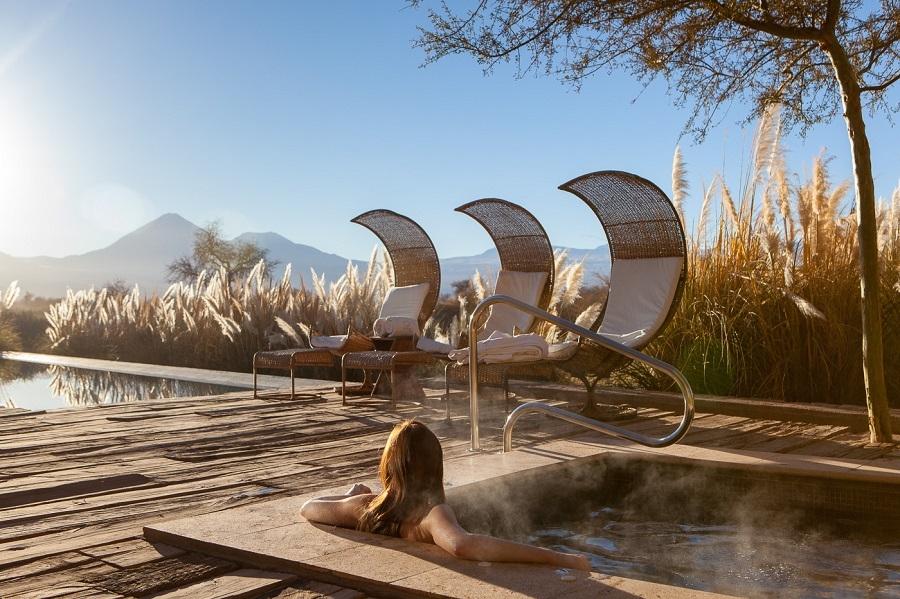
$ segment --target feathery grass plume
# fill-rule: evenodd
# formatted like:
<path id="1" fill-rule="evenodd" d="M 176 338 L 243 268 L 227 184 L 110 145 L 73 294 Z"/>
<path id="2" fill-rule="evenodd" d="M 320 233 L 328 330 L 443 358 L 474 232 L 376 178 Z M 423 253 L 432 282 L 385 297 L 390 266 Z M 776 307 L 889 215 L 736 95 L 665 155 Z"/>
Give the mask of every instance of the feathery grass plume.
<path id="1" fill-rule="evenodd" d="M 804 245 L 804 251 L 814 243 L 815 232 L 811 228 L 814 216 L 813 199 L 810 186 L 806 185 L 797 189 L 796 194 L 796 208 L 800 229 L 799 234 L 805 242 Z"/>
<path id="2" fill-rule="evenodd" d="M 898 247 L 900 247 L 900 182 L 892 192 L 890 200 L 885 203 L 884 232 L 882 235 L 884 241 L 880 241 L 880 249 Z"/>
<path id="3" fill-rule="evenodd" d="M 11 281 L 2 297 L 2 301 L 0 301 L 0 312 L 3 309 L 10 310 L 20 296 L 21 290 L 18 284 L 18 281 Z"/>
<path id="4" fill-rule="evenodd" d="M 766 246 L 770 262 L 774 264 L 780 252 L 781 240 L 777 229 L 772 186 L 767 184 L 762 195 L 762 204 L 760 234 L 765 241 Z"/>
<path id="5" fill-rule="evenodd" d="M 591 304 L 578 315 L 575 320 L 575 324 L 589 329 L 597 320 L 605 306 L 605 300 Z M 570 331 L 566 334 L 566 340 L 571 341 L 577 341 L 580 336 Z"/>
<path id="6" fill-rule="evenodd" d="M 841 204 L 849 191 L 850 187 L 850 183 L 848 180 L 844 180 L 836 187 L 831 191 L 828 197 L 828 208 L 827 210 L 831 220 L 833 224 L 838 218 L 841 212 Z"/>
<path id="7" fill-rule="evenodd" d="M 712 203 L 712 198 L 716 190 L 716 186 L 720 180 L 718 176 L 714 176 L 710 184 L 709 188 L 704 188 L 702 204 L 701 205 L 700 214 L 695 236 L 693 238 L 696 244 L 702 247 L 706 247 L 706 229 L 710 214 Z"/>
<path id="8" fill-rule="evenodd" d="M 684 226 L 684 221 L 683 204 L 687 196 L 689 188 L 686 171 L 686 166 L 684 162 L 681 150 L 679 145 L 676 146 L 673 158 L 672 171 L 672 201 L 678 215 Z"/>
<path id="9" fill-rule="evenodd" d="M 824 158 L 821 154 L 813 159 L 812 179 L 809 186 L 811 193 L 812 210 L 814 215 L 822 217 L 824 221 L 830 219 L 834 216 L 828 212 L 829 203 L 828 200 L 828 188 L 830 187 L 828 169 Z"/>
<path id="10" fill-rule="evenodd" d="M 822 320 L 826 320 L 825 315 L 810 302 L 807 300 L 793 293 L 789 292 L 786 295 L 797 307 L 801 314 L 808 318 L 817 318 Z"/>
<path id="11" fill-rule="evenodd" d="M 731 193 L 726 183 L 720 177 L 720 184 L 722 204 L 725 213 L 731 226 L 736 229 L 740 227 L 740 218 Z"/>
<path id="12" fill-rule="evenodd" d="M 304 341 L 301 336 L 291 325 L 279 316 L 274 316 L 274 320 L 279 330 L 289 337 L 297 347 L 302 347 Z"/>
<path id="13" fill-rule="evenodd" d="M 560 307 L 564 309 L 573 304 L 579 299 L 584 275 L 584 259 L 570 265 L 565 273 L 565 287 L 559 303 Z"/>
<path id="14" fill-rule="evenodd" d="M 4 293 L 0 296 L 0 351 L 22 350 L 22 336 L 18 327 L 16 326 L 14 318 L 10 311 L 19 297 L 21 291 L 17 281 L 12 281 L 9 285 Z M 0 375 L 4 375 L 7 369 L 0 363 Z"/>
<path id="15" fill-rule="evenodd" d="M 769 172 L 769 182 L 774 187 L 777 198 L 777 203 L 782 222 L 784 247 L 787 253 L 792 253 L 795 246 L 795 234 L 792 210 L 791 188 L 781 141 L 781 126 L 779 123 L 778 135 L 774 147 Z"/>
<path id="16" fill-rule="evenodd" d="M 480 272 L 477 268 L 471 280 L 476 301 L 480 302 L 488 296 L 487 287 L 488 289 L 488 284 Z"/>
<path id="17" fill-rule="evenodd" d="M 742 196 L 737 219 L 742 223 L 750 223 L 753 219 L 754 203 L 758 187 L 763 181 L 766 174 L 771 172 L 773 162 L 779 155 L 779 140 L 781 128 L 780 105 L 772 105 L 765 108 L 753 138 L 753 156 L 751 178 Z"/>
<path id="18" fill-rule="evenodd" d="M 379 246 L 375 245 L 372 250 L 369 258 L 363 285 L 366 288 L 372 288 L 378 275 L 378 262 Z"/>
<path id="19" fill-rule="evenodd" d="M 555 279 L 556 283 L 553 287 L 550 300 L 548 304 L 548 311 L 552 312 L 561 304 L 565 288 L 565 283 L 568 267 L 568 251 L 564 249 L 554 250 L 554 271 L 556 274 Z"/>
<path id="20" fill-rule="evenodd" d="M 812 236 L 811 250 L 813 255 L 817 254 L 828 242 L 828 227 L 833 221 L 833 215 L 829 214 L 828 189 L 830 185 L 827 167 L 821 154 L 813 160 L 812 179 L 808 187 L 808 195 L 812 212 Z"/>
<path id="21" fill-rule="evenodd" d="M 761 220 L 763 228 L 765 234 L 777 234 L 777 230 L 775 224 L 776 217 L 775 212 L 773 194 L 774 193 L 771 185 L 767 185 L 762 193 Z"/>
<path id="22" fill-rule="evenodd" d="M 324 273 L 320 278 L 317 274 L 314 269 L 310 269 L 315 293 L 318 298 L 324 303 L 328 295 L 325 290 L 324 279 Z"/>

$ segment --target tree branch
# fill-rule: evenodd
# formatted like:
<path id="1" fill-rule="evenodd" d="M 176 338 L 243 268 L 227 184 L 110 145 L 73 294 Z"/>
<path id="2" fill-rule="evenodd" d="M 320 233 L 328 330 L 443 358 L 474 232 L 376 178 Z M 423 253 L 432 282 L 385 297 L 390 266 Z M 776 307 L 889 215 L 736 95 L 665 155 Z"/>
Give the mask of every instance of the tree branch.
<path id="1" fill-rule="evenodd" d="M 735 23 L 756 31 L 767 33 L 780 38 L 801 39 L 820 41 L 824 40 L 823 30 L 811 27 L 797 27 L 780 25 L 755 19 L 726 6 L 715 0 L 704 0 L 704 3 L 721 16 Z"/>
<path id="2" fill-rule="evenodd" d="M 861 86 L 860 89 L 861 92 L 880 92 L 885 90 L 893 84 L 900 80 L 900 73 L 894 74 L 894 76 L 878 85 L 873 85 Z"/>

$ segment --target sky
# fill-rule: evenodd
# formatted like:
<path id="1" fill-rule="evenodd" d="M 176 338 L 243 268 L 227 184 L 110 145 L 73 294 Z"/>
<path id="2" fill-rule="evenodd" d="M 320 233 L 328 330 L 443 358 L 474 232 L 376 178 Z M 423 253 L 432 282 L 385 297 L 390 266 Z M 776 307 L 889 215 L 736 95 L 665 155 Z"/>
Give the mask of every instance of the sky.
<path id="1" fill-rule="evenodd" d="M 753 130 L 740 128 L 746 110 L 736 105 L 701 145 L 680 134 L 688 112 L 675 108 L 662 82 L 643 89 L 625 73 L 600 74 L 577 91 L 541 74 L 516 78 L 514 67 L 502 65 L 487 76 L 471 57 L 451 57 L 423 68 L 424 54 L 412 46 L 417 26 L 426 24 L 425 11 L 408 8 L 403 0 L 313 2 L 154 0 L 1 0 L 0 17 L 0 252 L 20 256 L 76 254 L 99 248 L 164 213 L 175 212 L 199 225 L 218 219 L 228 235 L 272 230 L 294 241 L 353 258 L 366 258 L 377 240 L 365 229 L 349 222 L 357 213 L 387 207 L 414 218 L 430 233 L 441 256 L 469 255 L 490 248 L 490 239 L 477 223 L 452 209 L 480 197 L 500 197 L 522 204 L 540 218 L 554 244 L 588 249 L 606 242 L 595 218 L 577 198 L 555 188 L 563 182 L 591 170 L 614 169 L 635 172 L 670 190 L 673 148 L 680 143 L 686 160 L 691 191 L 685 207 L 688 223 L 696 219 L 703 187 L 719 171 L 736 187 L 748 157 Z M 785 140 L 790 168 L 802 175 L 822 148 L 834 156 L 831 173 L 837 181 L 850 176 L 849 147 L 842 119 L 813 129 L 805 139 L 792 135 Z M 877 192 L 888 197 L 900 177 L 900 134 L 882 117 L 868 120 Z"/>

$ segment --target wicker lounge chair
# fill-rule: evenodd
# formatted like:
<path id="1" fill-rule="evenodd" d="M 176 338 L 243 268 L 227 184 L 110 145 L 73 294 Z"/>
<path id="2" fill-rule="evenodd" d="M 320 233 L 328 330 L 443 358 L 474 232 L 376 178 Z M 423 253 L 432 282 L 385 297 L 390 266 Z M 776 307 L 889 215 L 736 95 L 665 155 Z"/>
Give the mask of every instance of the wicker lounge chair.
<path id="1" fill-rule="evenodd" d="M 664 330 L 679 305 L 687 274 L 686 241 L 681 220 L 667 195 L 650 181 L 636 175 L 619 171 L 601 171 L 583 175 L 561 185 L 559 189 L 572 193 L 585 202 L 598 218 L 607 236 L 611 262 L 608 297 L 603 310 L 594 323 L 588 328 L 634 349 L 641 350 Z M 626 362 L 626 358 L 585 339 L 579 339 L 577 351 L 568 359 L 544 361 L 582 381 L 590 395 L 583 411 L 589 413 L 594 410 L 593 391 L 597 383 Z"/>
<path id="2" fill-rule="evenodd" d="M 420 330 L 434 310 L 440 291 L 440 267 L 436 251 L 429 237 L 419 225 L 409 218 L 389 210 L 381 209 L 367 212 L 356 217 L 350 221 L 369 228 L 385 245 L 392 268 L 392 287 L 402 287 L 426 283 L 428 287 L 417 318 Z M 295 369 L 304 366 L 316 366 L 333 367 L 339 365 L 339 357 L 350 351 L 361 351 L 375 347 L 398 348 L 414 348 L 414 337 L 378 338 L 360 339 L 360 335 L 353 335 L 348 332 L 346 345 L 335 348 L 303 348 L 257 352 L 253 357 L 254 398 L 257 392 L 256 381 L 258 369 L 274 369 L 289 370 L 291 377 L 291 397 L 295 398 Z M 346 391 L 346 384 L 341 387 Z"/>
<path id="3" fill-rule="evenodd" d="M 502 271 L 547 273 L 543 286 L 534 305 L 542 310 L 547 308 L 552 296 L 555 274 L 555 264 L 552 246 L 542 225 L 529 211 L 519 205 L 500 199 L 488 198 L 468 203 L 455 209 L 470 216 L 482 225 L 491 237 L 498 251 Z M 479 371 L 479 383 L 503 387 L 505 401 L 509 400 L 508 378 L 522 364 L 518 362 L 481 364 Z M 450 385 L 454 382 L 464 382 L 468 380 L 468 365 L 450 361 L 445 368 L 445 394 L 447 419 L 450 415 Z M 502 333 L 533 333 L 540 324 L 539 320 L 528 318 L 526 325 L 516 330 L 501 330 Z M 478 325 L 478 338 L 482 339 L 493 331 L 489 316 Z"/>

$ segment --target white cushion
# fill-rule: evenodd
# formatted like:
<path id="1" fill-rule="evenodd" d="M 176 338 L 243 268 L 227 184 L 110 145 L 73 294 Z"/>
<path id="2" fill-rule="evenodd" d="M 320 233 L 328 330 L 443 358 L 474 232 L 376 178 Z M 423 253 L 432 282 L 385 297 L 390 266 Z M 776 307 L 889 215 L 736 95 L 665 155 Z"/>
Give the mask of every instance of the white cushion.
<path id="1" fill-rule="evenodd" d="M 547 278 L 547 272 L 524 272 L 500 270 L 494 290 L 494 295 L 506 295 L 523 302 L 535 306 L 539 300 Z M 504 333 L 513 334 L 516 328 L 523 334 L 530 329 L 533 319 L 531 315 L 507 304 L 494 304 L 478 339 L 485 339 L 494 331 Z"/>
<path id="2" fill-rule="evenodd" d="M 429 283 L 422 283 L 401 287 L 391 287 L 388 291 L 383 302 L 379 316 L 379 318 L 388 318 L 392 317 L 409 318 L 417 320 L 421 311 L 424 300 L 429 290 Z"/>
<path id="3" fill-rule="evenodd" d="M 642 344 L 648 336 L 655 334 L 667 316 L 682 270 L 683 259 L 679 257 L 617 260 L 613 264 L 610 275 L 610 287 L 605 312 L 599 333 L 627 346 L 634 347 Z"/>
<path id="4" fill-rule="evenodd" d="M 348 337 L 347 335 L 334 335 L 332 336 L 314 336 L 310 338 L 310 346 L 319 349 L 334 349 L 336 350 L 342 348 L 346 342 Z"/>

